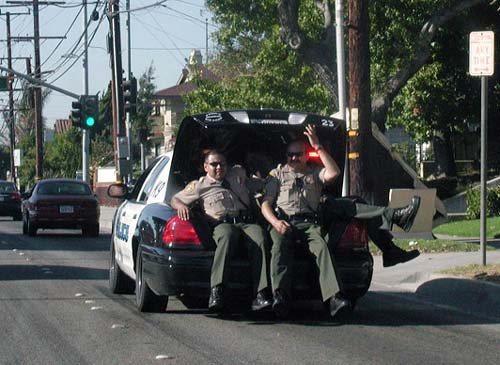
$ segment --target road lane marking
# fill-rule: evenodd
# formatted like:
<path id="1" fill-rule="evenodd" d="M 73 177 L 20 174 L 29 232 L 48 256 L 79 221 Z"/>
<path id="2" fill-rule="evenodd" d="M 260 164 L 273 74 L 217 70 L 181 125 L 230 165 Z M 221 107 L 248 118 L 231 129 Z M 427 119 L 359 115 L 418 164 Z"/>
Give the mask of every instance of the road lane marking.
<path id="1" fill-rule="evenodd" d="M 171 355 L 161 354 L 159 355 L 158 355 L 154 358 L 157 360 L 171 359 L 175 359 L 175 357 Z"/>

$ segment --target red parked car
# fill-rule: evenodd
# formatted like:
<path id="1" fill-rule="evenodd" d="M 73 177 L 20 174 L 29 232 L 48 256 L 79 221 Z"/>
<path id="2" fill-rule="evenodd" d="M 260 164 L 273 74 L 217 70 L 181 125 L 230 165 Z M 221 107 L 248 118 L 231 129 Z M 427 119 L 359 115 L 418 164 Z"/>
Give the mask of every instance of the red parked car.
<path id="1" fill-rule="evenodd" d="M 80 180 L 66 179 L 46 179 L 38 182 L 29 193 L 23 194 L 24 200 L 22 204 L 23 226 L 23 234 L 34 236 L 39 228 L 82 229 L 82 235 L 96 237 L 99 235 L 99 223 L 100 209 L 99 204 L 89 184 Z"/>

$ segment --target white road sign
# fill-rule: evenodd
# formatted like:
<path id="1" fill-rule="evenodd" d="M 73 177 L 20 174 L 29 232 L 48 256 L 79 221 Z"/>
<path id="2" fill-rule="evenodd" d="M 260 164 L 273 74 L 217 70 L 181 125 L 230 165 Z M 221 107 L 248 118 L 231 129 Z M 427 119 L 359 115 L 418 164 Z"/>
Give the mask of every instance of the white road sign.
<path id="1" fill-rule="evenodd" d="M 494 74 L 494 32 L 490 31 L 479 31 L 477 32 L 471 32 L 469 42 L 469 72 L 471 76 L 490 76 Z"/>
<path id="2" fill-rule="evenodd" d="M 20 167 L 22 162 L 22 150 L 20 149 L 14 149 L 14 166 L 16 167 Z"/>

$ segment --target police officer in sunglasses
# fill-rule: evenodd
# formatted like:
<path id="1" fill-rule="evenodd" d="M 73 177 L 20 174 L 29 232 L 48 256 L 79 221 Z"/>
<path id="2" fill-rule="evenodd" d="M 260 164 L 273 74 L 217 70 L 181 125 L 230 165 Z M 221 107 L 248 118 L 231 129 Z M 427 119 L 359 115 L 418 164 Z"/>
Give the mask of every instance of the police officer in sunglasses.
<path id="1" fill-rule="evenodd" d="M 255 297 L 251 307 L 255 311 L 269 307 L 272 303 L 270 292 L 268 288 L 268 274 L 267 270 L 268 255 L 265 231 L 259 225 L 255 224 L 255 219 L 249 210 L 250 204 L 249 191 L 246 184 L 246 174 L 243 168 L 235 167 L 228 169 L 226 160 L 223 154 L 216 150 L 210 150 L 205 153 L 204 164 L 205 176 L 188 184 L 185 189 L 174 195 L 171 201 L 172 208 L 176 209 L 179 217 L 184 220 L 189 220 L 191 216 L 190 207 L 194 202 L 199 201 L 207 220 L 213 229 L 213 238 L 216 244 L 210 280 L 211 287 L 208 308 L 214 312 L 222 312 L 225 308 L 225 288 L 228 281 L 228 272 L 229 260 L 237 251 L 241 240 L 245 244 L 249 252 L 252 268 L 252 275 Z"/>
<path id="2" fill-rule="evenodd" d="M 326 241 L 322 234 L 318 213 L 320 199 L 324 185 L 331 183 L 342 174 L 336 162 L 320 143 L 314 125 L 306 125 L 304 134 L 308 139 L 310 145 L 319 155 L 324 167 L 312 167 L 307 164 L 306 143 L 302 140 L 293 141 L 287 145 L 287 164 L 279 166 L 271 171 L 266 184 L 264 200 L 262 204 L 262 214 L 272 227 L 270 234 L 272 243 L 270 274 L 274 297 L 272 308 L 278 317 L 286 317 L 289 311 L 292 276 L 291 269 L 293 265 L 294 247 L 297 238 L 307 243 L 310 251 L 315 256 L 319 272 L 319 282 L 323 299 L 329 307 L 330 316 L 334 317 L 351 303 L 343 295 L 336 276 L 333 259 Z M 332 211 L 343 218 L 381 219 L 380 229 L 389 230 L 394 222 L 409 231 L 417 212 L 420 201 L 418 197 L 414 197 L 411 204 L 407 207 L 395 209 L 359 204 L 346 200 L 335 200 L 328 202 Z M 415 258 L 420 253 L 416 250 L 409 253 L 400 249 L 389 240 L 383 245 L 384 257 L 384 266 L 389 266 Z"/>

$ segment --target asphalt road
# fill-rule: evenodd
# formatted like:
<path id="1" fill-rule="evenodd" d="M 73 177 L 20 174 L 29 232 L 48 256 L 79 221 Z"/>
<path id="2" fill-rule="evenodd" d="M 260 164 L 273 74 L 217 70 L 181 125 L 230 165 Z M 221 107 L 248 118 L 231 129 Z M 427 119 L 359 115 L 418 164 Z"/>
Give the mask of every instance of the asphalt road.
<path id="1" fill-rule="evenodd" d="M 0 218 L 0 364 L 119 364 L 177 363 L 184 364 L 203 363 L 370 364 L 500 364 L 500 319 L 471 315 L 444 305 L 433 305 L 408 293 L 391 290 L 378 290 L 377 286 L 359 301 L 353 316 L 342 322 L 333 322 L 321 311 L 319 303 L 300 303 L 287 322 L 277 322 L 270 313 L 259 316 L 237 315 L 222 320 L 203 311 L 189 311 L 175 298 L 171 297 L 166 314 L 141 314 L 136 311 L 132 295 L 111 295 L 107 288 L 109 234 L 101 234 L 100 239 L 83 238 L 78 231 L 42 231 L 34 238 L 21 235 L 21 223 Z"/>

